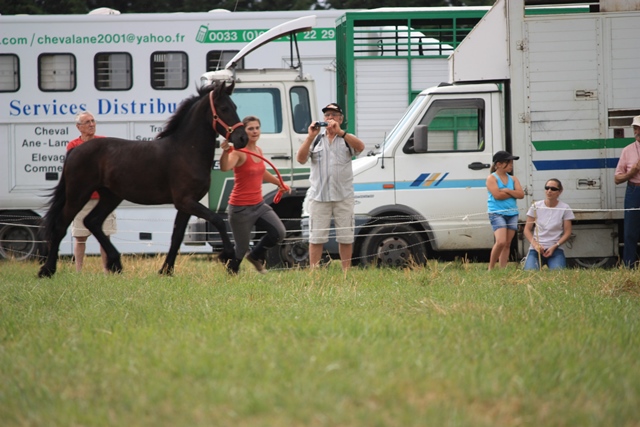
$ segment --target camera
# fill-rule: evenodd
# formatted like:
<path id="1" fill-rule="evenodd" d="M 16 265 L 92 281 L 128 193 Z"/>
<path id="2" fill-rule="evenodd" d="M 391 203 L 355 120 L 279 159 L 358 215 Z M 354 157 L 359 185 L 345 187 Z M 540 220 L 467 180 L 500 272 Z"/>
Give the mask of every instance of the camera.
<path id="1" fill-rule="evenodd" d="M 318 128 L 319 127 L 324 127 L 328 126 L 328 122 L 316 121 L 314 127 Z"/>

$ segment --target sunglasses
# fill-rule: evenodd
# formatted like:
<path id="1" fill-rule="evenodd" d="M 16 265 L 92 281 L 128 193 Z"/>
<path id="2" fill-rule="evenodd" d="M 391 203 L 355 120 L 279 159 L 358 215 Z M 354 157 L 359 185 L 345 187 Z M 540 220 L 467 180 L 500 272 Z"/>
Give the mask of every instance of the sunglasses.
<path id="1" fill-rule="evenodd" d="M 550 190 L 556 192 L 556 191 L 560 191 L 560 189 L 556 187 L 549 186 L 545 186 L 544 189 L 546 190 Z"/>

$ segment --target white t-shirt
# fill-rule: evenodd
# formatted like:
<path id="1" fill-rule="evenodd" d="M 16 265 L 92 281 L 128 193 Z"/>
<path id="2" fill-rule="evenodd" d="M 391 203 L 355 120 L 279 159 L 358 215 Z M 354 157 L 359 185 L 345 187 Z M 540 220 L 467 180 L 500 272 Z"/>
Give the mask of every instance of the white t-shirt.
<path id="1" fill-rule="evenodd" d="M 533 234 L 534 240 L 538 241 L 544 248 L 548 248 L 558 242 L 562 236 L 564 231 L 564 221 L 574 219 L 575 217 L 570 207 L 566 203 L 559 201 L 556 207 L 550 208 L 545 205 L 544 200 L 542 200 L 534 203 L 534 206 L 530 207 L 527 216 L 536 219 L 535 223 L 538 230 L 534 229 Z"/>

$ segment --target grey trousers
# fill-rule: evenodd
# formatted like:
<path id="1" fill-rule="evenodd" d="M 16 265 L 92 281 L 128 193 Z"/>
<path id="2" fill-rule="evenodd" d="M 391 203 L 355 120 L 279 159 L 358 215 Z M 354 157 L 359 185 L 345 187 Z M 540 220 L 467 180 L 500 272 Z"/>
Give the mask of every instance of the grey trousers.
<path id="1" fill-rule="evenodd" d="M 261 230 L 265 230 L 266 234 L 262 237 L 252 251 L 252 257 L 257 259 L 264 260 L 267 249 L 271 248 L 283 240 L 286 234 L 286 230 L 283 223 L 273 209 L 268 205 L 262 202 L 260 204 L 247 206 L 241 206 L 229 205 L 229 221 L 235 243 L 235 255 L 238 260 L 243 259 L 249 248 L 251 236 L 251 231 L 254 225 Z"/>

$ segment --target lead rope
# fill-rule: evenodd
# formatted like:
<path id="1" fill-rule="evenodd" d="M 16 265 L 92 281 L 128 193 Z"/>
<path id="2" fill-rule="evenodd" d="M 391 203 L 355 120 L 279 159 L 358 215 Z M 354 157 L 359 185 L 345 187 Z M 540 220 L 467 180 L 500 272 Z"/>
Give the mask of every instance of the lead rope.
<path id="1" fill-rule="evenodd" d="M 255 156 L 264 161 L 274 170 L 280 183 L 281 188 L 279 188 L 277 193 L 274 197 L 273 202 L 275 204 L 279 203 L 282 197 L 284 191 L 288 191 L 289 187 L 285 184 L 283 179 L 280 173 L 273 163 L 264 157 L 259 154 L 243 149 L 237 149 L 237 151 Z M 233 151 L 234 149 L 233 147 L 229 147 L 229 151 Z"/>

